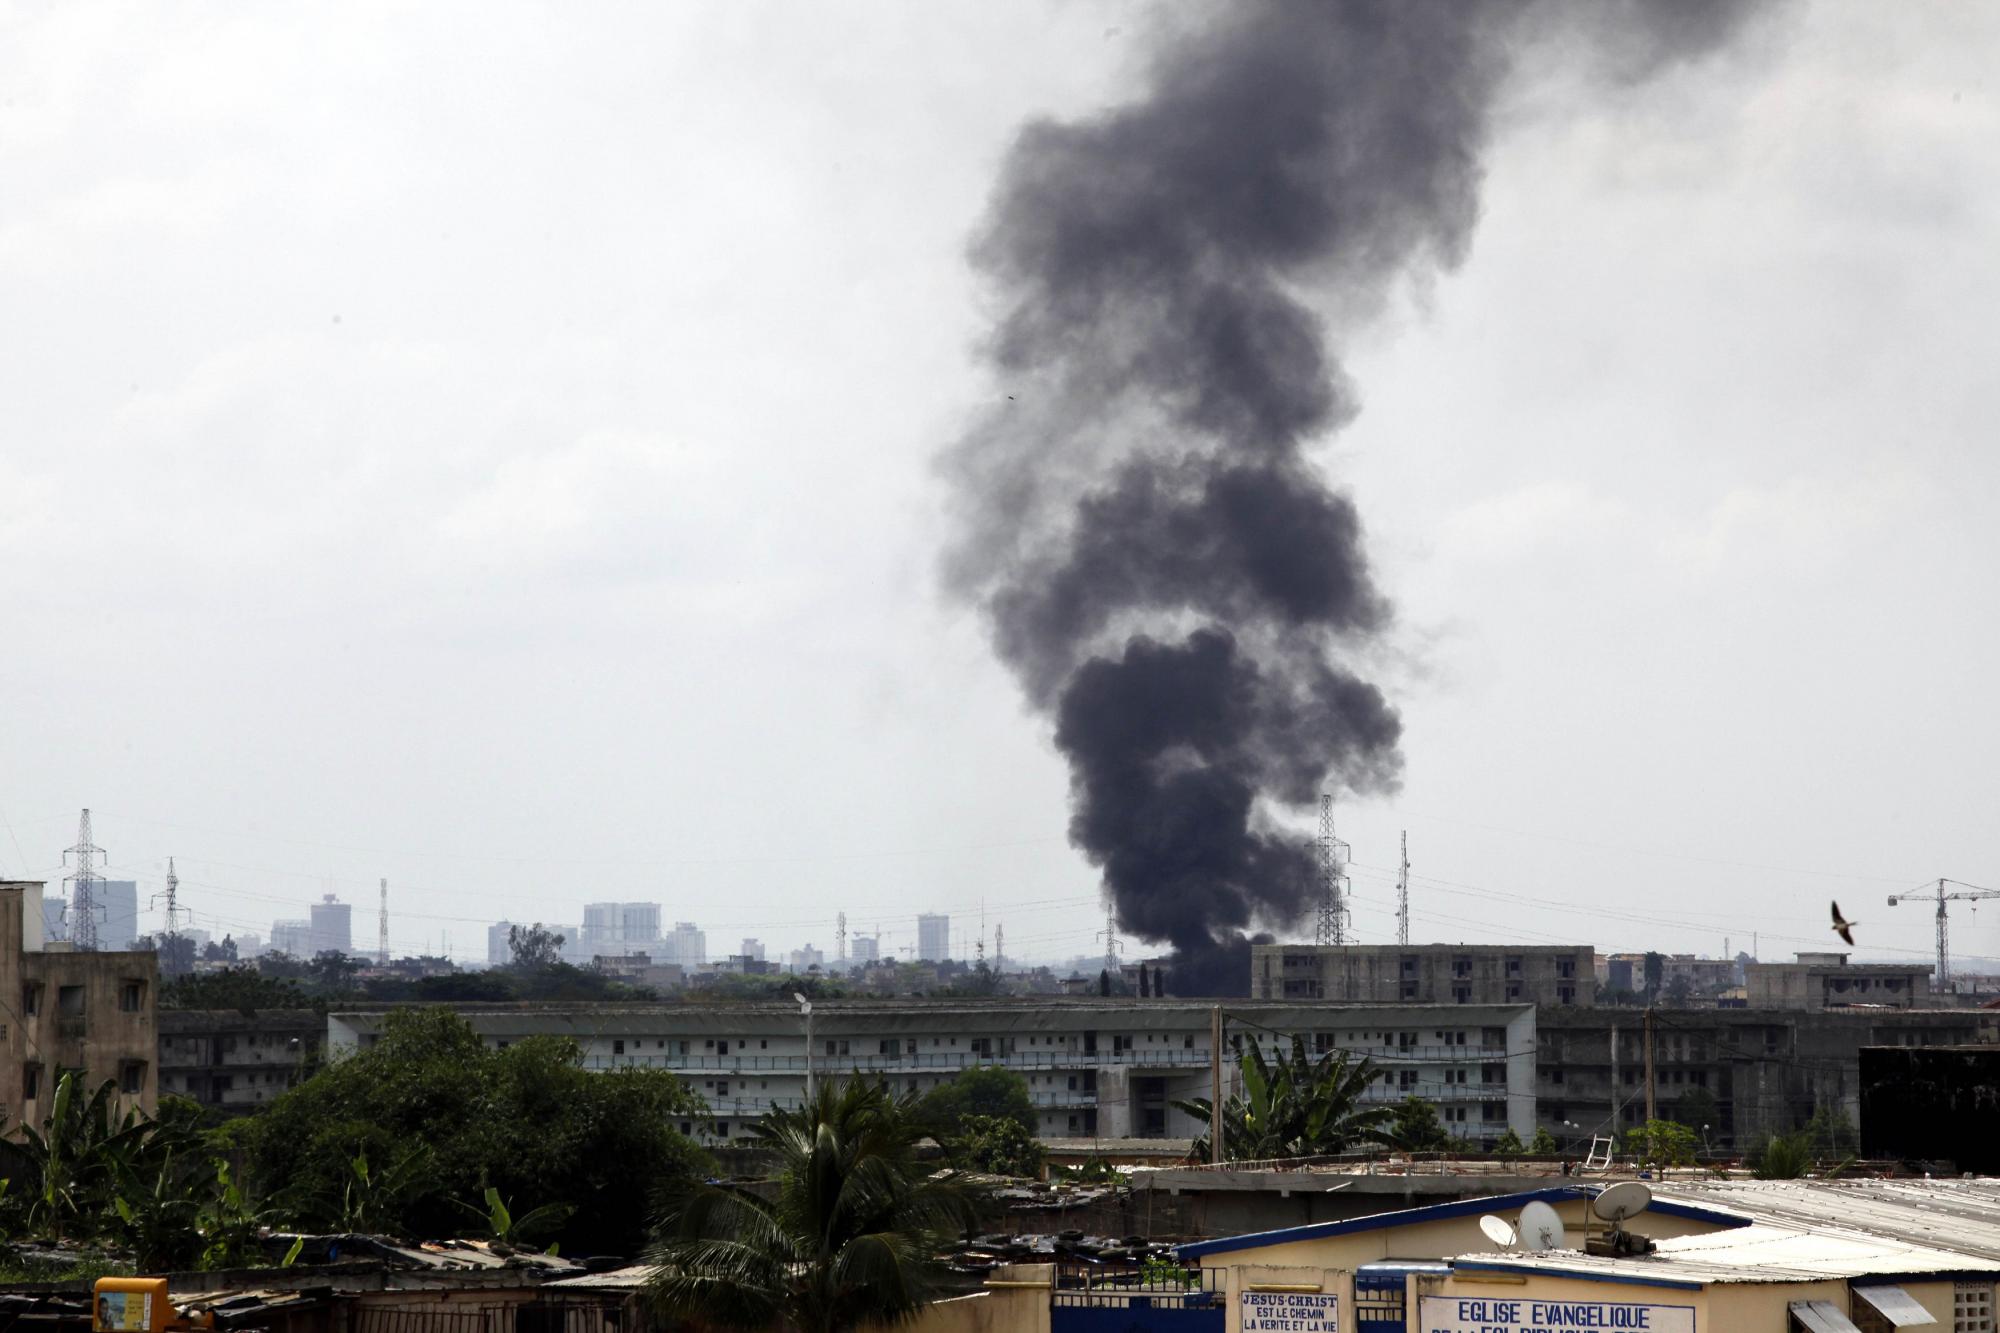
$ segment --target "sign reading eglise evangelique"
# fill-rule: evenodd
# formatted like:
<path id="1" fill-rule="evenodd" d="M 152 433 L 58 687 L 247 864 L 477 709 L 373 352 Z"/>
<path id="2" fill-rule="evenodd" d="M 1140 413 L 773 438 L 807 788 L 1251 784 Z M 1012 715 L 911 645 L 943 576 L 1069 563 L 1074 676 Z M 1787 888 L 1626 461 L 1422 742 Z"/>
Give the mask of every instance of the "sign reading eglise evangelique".
<path id="1" fill-rule="evenodd" d="M 1696 1333 L 1696 1321 L 1693 1306 L 1577 1300 L 1441 1297 L 1424 1296 L 1420 1301 L 1420 1329 L 1425 1333 Z"/>

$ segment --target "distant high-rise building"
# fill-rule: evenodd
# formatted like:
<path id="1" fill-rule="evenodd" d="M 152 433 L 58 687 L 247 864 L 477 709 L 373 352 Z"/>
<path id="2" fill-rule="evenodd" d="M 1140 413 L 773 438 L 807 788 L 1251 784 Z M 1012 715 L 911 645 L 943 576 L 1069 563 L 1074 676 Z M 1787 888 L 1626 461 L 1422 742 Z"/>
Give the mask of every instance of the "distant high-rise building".
<path id="1" fill-rule="evenodd" d="M 761 962 L 765 960 L 765 946 L 760 940 L 746 937 L 741 942 L 740 956 L 753 961 Z"/>
<path id="2" fill-rule="evenodd" d="M 850 938 L 850 957 L 855 964 L 865 964 L 879 961 L 879 937 L 857 935 Z"/>
<path id="3" fill-rule="evenodd" d="M 516 923 L 501 921 L 489 926 L 487 932 L 487 962 L 493 966 L 504 966 L 512 963 L 512 953 L 510 933 Z"/>
<path id="4" fill-rule="evenodd" d="M 660 943 L 660 909 L 658 904 L 629 902 L 599 902 L 585 905 L 581 941 L 585 957 L 615 957 L 639 953 L 656 954 Z"/>
<path id="5" fill-rule="evenodd" d="M 263 937 L 257 934 L 248 932 L 232 932 L 224 937 L 234 942 L 237 947 L 237 957 L 241 960 L 251 959 L 263 953 L 265 949 Z"/>
<path id="6" fill-rule="evenodd" d="M 824 965 L 824 952 L 809 944 L 801 949 L 792 951 L 790 955 L 790 967 L 792 972 L 801 974 Z"/>
<path id="7" fill-rule="evenodd" d="M 950 922 L 948 914 L 920 914 L 917 918 L 918 942 L 917 957 L 919 961 L 941 962 L 950 959 L 949 926 Z"/>
<path id="8" fill-rule="evenodd" d="M 707 961 L 705 934 L 694 923 L 682 921 L 676 923 L 672 932 L 662 940 L 662 949 L 655 960 L 693 970 Z"/>
<path id="9" fill-rule="evenodd" d="M 333 894 L 325 894 L 319 903 L 311 904 L 310 911 L 309 957 L 330 951 L 346 954 L 352 952 L 352 906 L 339 902 Z"/>
<path id="10" fill-rule="evenodd" d="M 271 931 L 270 946 L 271 951 L 301 958 L 312 957 L 311 948 L 313 940 L 312 922 L 305 920 L 274 920 Z"/>
<path id="11" fill-rule="evenodd" d="M 98 914 L 98 949 L 103 950 L 129 950 L 139 935 L 136 881 L 99 880 L 92 890 Z"/>

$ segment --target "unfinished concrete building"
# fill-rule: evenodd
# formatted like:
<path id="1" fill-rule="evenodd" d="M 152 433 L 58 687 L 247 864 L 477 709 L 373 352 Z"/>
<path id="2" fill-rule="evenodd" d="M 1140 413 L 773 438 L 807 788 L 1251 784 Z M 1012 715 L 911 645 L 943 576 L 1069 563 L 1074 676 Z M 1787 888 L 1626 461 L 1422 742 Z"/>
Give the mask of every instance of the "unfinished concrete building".
<path id="1" fill-rule="evenodd" d="M 1929 964 L 1850 964 L 1846 952 L 1800 952 L 1792 963 L 1750 963 L 1745 966 L 1746 1001 L 1751 1008 L 1800 1009 L 1826 1009 L 1856 1006 L 1914 1008 L 1930 1003 L 1933 967 Z"/>
<path id="2" fill-rule="evenodd" d="M 1594 950 L 1591 946 L 1393 945 L 1334 945 L 1274 944 L 1252 946 L 1251 995 L 1256 999 L 1377 1003 L 1591 1005 L 1595 998 Z"/>
<path id="3" fill-rule="evenodd" d="M 44 886 L 41 882 L 0 881 L 0 995 L 19 1000 L 0 1023 L 0 1110 L 4 1110 L 7 1128 L 38 1123 L 47 1113 L 61 1072 L 80 1069 L 85 1086 L 115 1080 L 120 1107 L 136 1106 L 150 1113 L 157 1105 L 157 961 L 152 952 L 77 951 L 67 948 L 34 951 L 26 948 L 24 910 L 30 905 L 40 913 Z"/>
<path id="4" fill-rule="evenodd" d="M 1768 1135 L 1798 1129 L 1824 1107 L 1859 1123 L 1860 1050 L 1868 1046 L 1923 1047 L 1993 1041 L 2000 1033 L 2000 1012 L 1973 1010 L 1840 1010 L 1662 1009 L 1651 1018 L 1654 1106 L 1661 1117 L 1688 1121 L 1713 1147 L 1749 1149 Z M 1597 1134 L 1623 1133 L 1646 1119 L 1647 1016 L 1643 1010 L 1602 1008 L 1542 1014 L 1537 1027 L 1537 1119 L 1568 1149 Z"/>

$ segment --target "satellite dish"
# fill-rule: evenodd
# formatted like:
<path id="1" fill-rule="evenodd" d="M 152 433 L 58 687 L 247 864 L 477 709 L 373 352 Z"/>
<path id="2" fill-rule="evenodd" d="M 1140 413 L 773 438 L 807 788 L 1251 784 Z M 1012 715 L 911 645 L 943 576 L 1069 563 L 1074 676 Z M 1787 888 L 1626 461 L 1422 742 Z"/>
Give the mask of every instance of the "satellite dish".
<path id="1" fill-rule="evenodd" d="M 1503 1219 L 1492 1214 L 1480 1218 L 1479 1225 L 1485 1236 L 1497 1246 L 1503 1249 L 1513 1248 L 1518 1238 L 1514 1227 Z"/>
<path id="2" fill-rule="evenodd" d="M 1613 1184 L 1601 1192 L 1591 1206 L 1596 1215 L 1616 1225 L 1646 1210 L 1652 1201 L 1651 1190 L 1645 1185 L 1635 1180 Z"/>
<path id="3" fill-rule="evenodd" d="M 1522 1245 L 1531 1252 L 1537 1252 L 1567 1248 L 1564 1225 L 1555 1209 L 1545 1202 L 1537 1200 L 1526 1205 L 1520 1214 L 1519 1233 Z"/>

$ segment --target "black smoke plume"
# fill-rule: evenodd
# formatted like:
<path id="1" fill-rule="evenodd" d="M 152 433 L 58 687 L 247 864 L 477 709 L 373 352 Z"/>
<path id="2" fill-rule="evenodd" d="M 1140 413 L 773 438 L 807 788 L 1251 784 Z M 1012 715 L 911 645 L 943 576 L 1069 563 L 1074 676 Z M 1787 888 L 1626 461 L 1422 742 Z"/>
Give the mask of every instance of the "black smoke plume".
<path id="1" fill-rule="evenodd" d="M 1614 77 L 1630 79 L 1713 46 L 1733 27 L 1741 7 L 1704 0 L 1508 3 L 1503 0 L 1230 0 L 1160 42 L 1141 99 L 1083 123 L 1031 122 L 1012 147 L 972 256 L 1002 300 L 986 354 L 1005 394 L 946 455 L 959 532 L 947 566 L 951 585 L 988 615 L 997 650 L 1054 727 L 1073 774 L 1072 840 L 1100 868 L 1121 929 L 1172 945 L 1177 994 L 1242 994 L 1254 928 L 1295 925 L 1313 905 L 1317 867 L 1311 841 L 1273 818 L 1331 788 L 1356 795 L 1392 790 L 1400 777 L 1399 715 L 1356 667 L 1391 626 L 1391 607 L 1372 579 L 1356 509 L 1304 452 L 1353 416 L 1356 403 L 1328 337 L 1367 319 L 1401 283 L 1450 268 L 1463 258 L 1477 213 L 1481 163 L 1497 91 L 1528 52 L 1589 53 Z M 1186 25 L 1190 12 L 1172 5 L 1161 16 Z"/>

